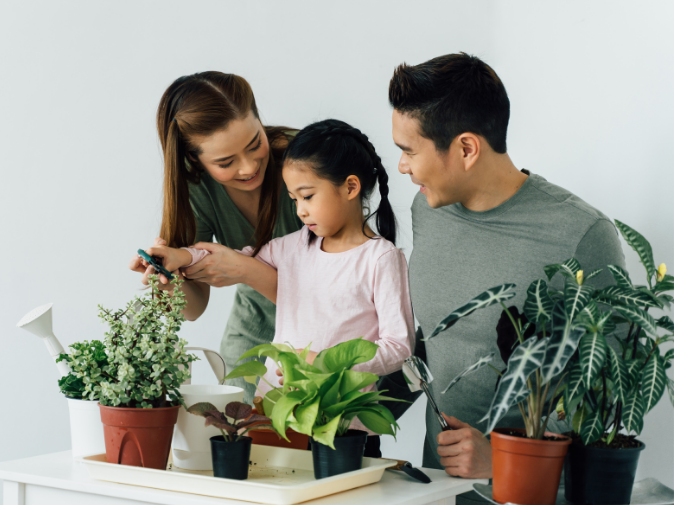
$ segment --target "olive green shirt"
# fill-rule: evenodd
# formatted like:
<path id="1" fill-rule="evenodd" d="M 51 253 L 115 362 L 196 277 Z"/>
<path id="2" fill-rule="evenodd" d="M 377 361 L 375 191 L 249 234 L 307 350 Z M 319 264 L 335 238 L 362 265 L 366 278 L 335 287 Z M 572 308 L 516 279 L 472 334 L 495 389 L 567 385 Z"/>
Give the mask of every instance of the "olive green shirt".
<path id="1" fill-rule="evenodd" d="M 232 201 L 223 186 L 204 172 L 198 185 L 190 185 L 190 201 L 196 216 L 197 228 L 196 241 L 213 242 L 213 237 L 221 244 L 233 249 L 241 249 L 254 243 L 253 237 L 255 230 Z M 234 302 L 221 343 L 220 352 L 226 362 L 228 373 L 235 367 L 239 356 L 254 346 L 272 341 L 275 331 L 275 319 L 276 307 L 272 302 L 247 285 L 239 284 L 235 296 Z M 302 222 L 297 216 L 294 202 L 290 199 L 284 184 L 280 194 L 277 221 L 274 230 L 274 238 L 292 233 L 302 228 Z M 244 402 L 251 403 L 254 396 L 255 387 L 241 379 L 236 379 L 227 382 L 245 389 Z"/>

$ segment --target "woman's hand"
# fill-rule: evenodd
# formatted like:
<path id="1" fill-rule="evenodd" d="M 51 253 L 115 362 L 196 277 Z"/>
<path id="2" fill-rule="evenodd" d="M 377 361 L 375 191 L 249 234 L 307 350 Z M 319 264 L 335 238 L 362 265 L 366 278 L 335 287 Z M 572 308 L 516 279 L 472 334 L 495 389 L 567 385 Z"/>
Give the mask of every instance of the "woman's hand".
<path id="1" fill-rule="evenodd" d="M 156 273 L 154 268 L 150 265 L 138 255 L 136 254 L 129 263 L 129 269 L 136 272 L 143 274 L 141 281 L 143 285 L 149 285 L 149 281 L 148 276 Z M 166 241 L 158 237 L 154 241 L 154 246 L 145 251 L 151 256 L 159 256 L 164 258 L 170 254 L 169 251 L 175 251 L 177 250 L 166 247 Z M 173 285 L 171 285 L 168 279 L 163 275 L 159 273 L 160 289 L 169 290 L 173 289 Z M 167 265 L 163 265 L 174 275 L 180 275 L 178 271 L 178 267 L 171 268 L 171 264 Z M 188 255 L 190 254 L 186 251 L 182 251 Z M 189 260 L 188 262 L 184 264 L 189 264 Z"/>
<path id="2" fill-rule="evenodd" d="M 186 278 L 199 281 L 215 287 L 230 286 L 245 281 L 246 268 L 251 258 L 220 244 L 200 242 L 192 247 L 209 251 L 211 254 L 191 267 L 183 269 L 183 273 Z"/>

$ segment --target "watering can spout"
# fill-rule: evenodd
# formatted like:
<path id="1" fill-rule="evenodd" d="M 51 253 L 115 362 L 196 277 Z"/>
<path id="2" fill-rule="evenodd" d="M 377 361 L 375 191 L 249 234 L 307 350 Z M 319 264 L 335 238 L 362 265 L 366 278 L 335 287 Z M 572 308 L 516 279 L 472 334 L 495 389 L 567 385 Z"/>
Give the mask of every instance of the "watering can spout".
<path id="1" fill-rule="evenodd" d="M 27 314 L 17 323 L 17 327 L 21 328 L 29 332 L 42 339 L 52 359 L 56 360 L 60 354 L 65 352 L 62 346 L 54 334 L 52 328 L 52 305 L 54 304 L 50 303 L 34 309 Z M 56 364 L 61 376 L 67 375 L 71 370 L 66 362 L 62 361 Z"/>

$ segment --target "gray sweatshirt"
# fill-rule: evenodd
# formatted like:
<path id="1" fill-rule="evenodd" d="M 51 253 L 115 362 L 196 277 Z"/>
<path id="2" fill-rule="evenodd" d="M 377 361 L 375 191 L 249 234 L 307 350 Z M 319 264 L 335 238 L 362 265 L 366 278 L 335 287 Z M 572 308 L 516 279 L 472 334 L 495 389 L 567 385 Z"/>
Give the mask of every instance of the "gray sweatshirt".
<path id="1" fill-rule="evenodd" d="M 540 176 L 532 173 L 514 196 L 494 209 L 482 212 L 470 211 L 458 203 L 437 209 L 430 208 L 423 193 L 417 195 L 412 206 L 413 246 L 409 268 L 411 293 L 414 311 L 425 335 L 430 335 L 438 323 L 451 312 L 485 290 L 506 283 L 515 283 L 517 296 L 505 303 L 509 306 L 515 305 L 521 311 L 531 281 L 545 277 L 543 266 L 576 257 L 586 274 L 609 263 L 626 267 L 616 228 L 606 216 L 566 190 L 550 183 Z M 484 355 L 495 352 L 497 356 L 492 364 L 499 369 L 505 369 L 496 344 L 496 326 L 503 308 L 499 304 L 472 314 L 426 343 L 427 362 L 435 379 L 430 388 L 441 411 L 484 431 L 486 425 L 477 423 L 488 411 L 495 389 L 497 375 L 488 366 L 463 379 L 446 394 L 440 393 L 458 373 Z M 425 467 L 441 468 L 436 439 L 441 427 L 429 408 L 426 415 L 426 434 L 423 463 Z M 500 423 L 498 427 L 523 427 L 520 411 L 515 406 Z M 610 272 L 606 268 L 602 274 L 588 282 L 597 287 L 612 283 Z M 457 504 L 477 503 L 468 494 L 457 499 Z"/>

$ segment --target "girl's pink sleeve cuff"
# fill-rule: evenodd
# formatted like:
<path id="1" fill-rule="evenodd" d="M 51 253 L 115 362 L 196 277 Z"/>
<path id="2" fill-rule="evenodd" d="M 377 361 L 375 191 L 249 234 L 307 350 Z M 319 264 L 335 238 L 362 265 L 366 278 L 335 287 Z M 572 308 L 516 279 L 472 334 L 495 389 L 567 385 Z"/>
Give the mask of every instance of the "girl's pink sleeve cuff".
<path id="1" fill-rule="evenodd" d="M 193 247 L 183 247 L 180 249 L 185 249 L 191 254 L 192 258 L 191 263 L 186 267 L 189 267 L 197 263 L 203 259 L 210 254 L 210 251 L 205 250 L 201 249 L 197 249 Z"/>

